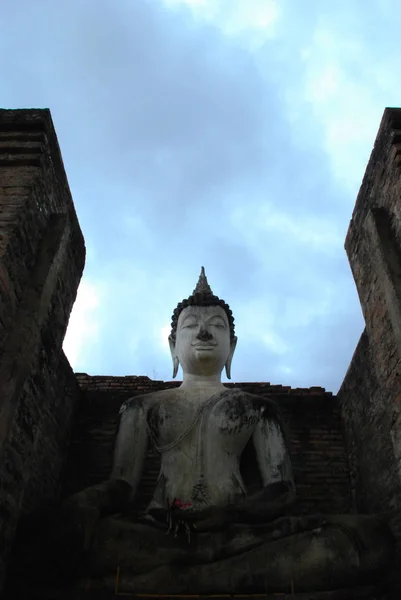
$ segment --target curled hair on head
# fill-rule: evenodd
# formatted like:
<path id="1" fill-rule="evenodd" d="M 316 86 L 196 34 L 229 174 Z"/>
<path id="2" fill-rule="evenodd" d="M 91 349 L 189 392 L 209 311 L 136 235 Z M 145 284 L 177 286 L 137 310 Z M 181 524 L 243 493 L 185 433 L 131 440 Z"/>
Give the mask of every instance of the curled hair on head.
<path id="1" fill-rule="evenodd" d="M 214 295 L 207 281 L 204 268 L 202 267 L 200 276 L 197 285 L 192 294 L 188 298 L 183 300 L 178 304 L 173 313 L 171 323 L 171 329 L 170 338 L 175 344 L 178 320 L 182 311 L 189 306 L 221 306 L 226 313 L 229 325 L 231 342 L 235 337 L 235 333 L 234 318 L 231 310 L 228 304 L 223 300 Z"/>

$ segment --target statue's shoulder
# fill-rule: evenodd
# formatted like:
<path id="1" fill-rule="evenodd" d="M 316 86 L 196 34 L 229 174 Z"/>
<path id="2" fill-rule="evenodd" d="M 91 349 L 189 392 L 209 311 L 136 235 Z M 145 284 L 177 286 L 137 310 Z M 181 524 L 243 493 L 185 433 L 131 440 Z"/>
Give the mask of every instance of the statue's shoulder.
<path id="1" fill-rule="evenodd" d="M 243 394 L 247 401 L 251 403 L 254 407 L 260 410 L 264 418 L 269 418 L 278 421 L 281 425 L 283 418 L 280 409 L 276 401 L 269 397 L 251 393 L 246 392 L 237 388 Z"/>
<path id="2" fill-rule="evenodd" d="M 176 392 L 174 387 L 170 389 L 167 389 L 139 395 L 129 398 L 123 402 L 118 413 L 122 414 L 127 410 L 132 410 L 141 409 L 147 411 L 157 402 L 169 399 L 175 396 Z"/>

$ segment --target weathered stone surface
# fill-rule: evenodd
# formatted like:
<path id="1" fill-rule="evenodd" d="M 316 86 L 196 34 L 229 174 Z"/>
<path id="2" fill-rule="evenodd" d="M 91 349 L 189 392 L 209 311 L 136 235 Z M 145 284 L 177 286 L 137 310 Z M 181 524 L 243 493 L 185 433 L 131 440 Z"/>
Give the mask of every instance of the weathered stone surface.
<path id="1" fill-rule="evenodd" d="M 166 595 L 161 596 L 157 596 L 158 600 L 192 600 L 196 598 L 200 600 L 216 600 L 216 598 L 225 598 L 235 600 L 357 600 L 395 600 L 394 596 L 385 596 L 386 593 L 382 586 L 359 586 L 352 589 L 346 589 L 324 592 L 297 593 L 295 588 L 293 593 L 282 593 L 246 595 L 184 595 L 180 596 L 174 595 L 170 596 Z M 97 587 L 89 580 L 83 580 L 79 588 L 73 588 L 63 591 L 59 589 L 36 589 L 28 588 L 18 585 L 18 589 L 25 593 L 27 598 L 31 600 L 67 600 L 84 598 L 88 600 L 113 600 L 120 598 L 130 600 L 149 600 L 149 595 L 134 595 L 119 593 L 115 594 Z"/>
<path id="2" fill-rule="evenodd" d="M 340 402 L 351 467 L 352 495 L 358 511 L 386 513 L 398 541 L 398 556 L 395 574 L 400 586 L 401 544 L 401 411 L 400 407 L 401 339 L 401 158 L 400 150 L 401 134 L 401 109 L 386 109 L 355 206 L 345 245 L 358 292 L 366 325 L 338 395 Z"/>
<path id="3" fill-rule="evenodd" d="M 62 351 L 62 343 L 84 264 L 85 253 L 83 240 L 72 201 L 49 110 L 0 110 L 0 400 L 0 587 L 4 576 L 4 569 L 20 514 L 56 498 L 60 488 L 60 472 L 67 448 L 71 421 L 79 391 L 71 369 Z"/>

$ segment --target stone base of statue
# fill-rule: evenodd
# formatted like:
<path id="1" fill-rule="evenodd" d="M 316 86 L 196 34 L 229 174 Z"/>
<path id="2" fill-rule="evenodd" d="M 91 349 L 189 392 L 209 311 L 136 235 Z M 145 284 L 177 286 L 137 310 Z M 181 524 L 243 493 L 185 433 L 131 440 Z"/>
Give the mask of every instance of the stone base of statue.
<path id="1" fill-rule="evenodd" d="M 390 564 L 393 551 L 393 539 L 391 534 L 379 520 L 369 516 L 342 516 L 283 517 L 267 525 L 252 526 L 236 524 L 219 531 L 192 535 L 189 542 L 185 537 L 175 539 L 164 532 L 139 523 L 128 523 L 115 518 L 105 519 L 96 531 L 92 547 L 87 556 L 89 570 L 92 577 L 101 580 L 106 587 L 114 587 L 117 568 L 119 573 L 119 588 L 121 592 L 141 594 L 250 594 L 327 590 L 376 582 Z"/>
<path id="2" fill-rule="evenodd" d="M 205 600 L 254 600 L 382 600 L 394 600 L 394 596 L 387 596 L 383 585 L 366 585 L 334 590 L 302 592 L 297 592 L 295 587 L 289 588 L 287 592 L 264 592 L 256 594 L 247 593 L 229 594 L 165 594 L 153 596 L 160 600 Z M 103 583 L 96 580 L 82 580 L 79 585 L 66 591 L 61 595 L 54 591 L 52 595 L 38 595 L 37 599 L 52 598 L 52 600 L 73 600 L 77 599 L 94 600 L 129 599 L 134 600 L 149 600 L 150 595 L 125 592 L 116 575 L 113 589 Z M 36 596 L 31 599 L 36 600 Z"/>
<path id="3" fill-rule="evenodd" d="M 201 532 L 180 530 L 176 538 L 165 522 L 149 521 L 149 515 L 136 520 L 129 505 L 122 513 L 101 517 L 101 504 L 106 499 L 108 505 L 121 502 L 128 489 L 122 482 L 108 482 L 83 491 L 65 504 L 61 514 L 58 510 L 44 529 L 42 519 L 34 519 L 39 528 L 25 532 L 22 546 L 17 550 L 19 573 L 23 574 L 24 586 L 31 579 L 32 590 L 54 587 L 59 590 L 46 597 L 62 600 L 68 598 L 113 597 L 115 593 L 127 595 L 202 595 L 303 594 L 299 598 L 337 600 L 375 597 L 371 588 L 362 587 L 382 580 L 394 557 L 394 538 L 388 526 L 376 517 L 364 515 L 327 515 L 283 516 L 266 523 L 248 523 L 214 524 L 214 530 Z M 21 580 L 16 572 L 11 581 Z"/>
<path id="4" fill-rule="evenodd" d="M 307 598 L 323 599 L 364 598 L 371 588 L 358 588 L 379 581 L 391 564 L 394 551 L 393 535 L 384 523 L 372 516 L 345 515 L 285 516 L 266 524 L 232 524 L 219 530 L 192 534 L 189 538 L 182 532 L 176 537 L 162 528 L 156 527 L 143 522 L 133 522 L 121 514 L 100 519 L 93 529 L 90 523 L 92 516 L 88 513 L 77 529 L 66 521 L 65 525 L 72 535 L 70 539 L 63 533 L 65 556 L 60 544 L 58 554 L 47 553 L 46 565 L 42 561 L 47 552 L 41 550 L 41 564 L 35 565 L 35 556 L 30 550 L 39 550 L 37 537 L 30 548 L 25 546 L 25 564 L 22 569 L 25 574 L 40 575 L 34 585 L 58 587 L 60 595 L 54 594 L 54 598 L 63 598 L 61 591 L 68 589 L 69 597 L 111 597 L 117 589 L 119 594 L 148 595 L 234 595 L 307 593 Z M 49 550 L 54 547 L 54 539 L 49 542 Z M 24 556 L 20 552 L 19 557 L 24 563 Z M 346 588 L 348 595 L 341 595 Z M 54 527 L 52 533 L 59 535 Z"/>
<path id="5" fill-rule="evenodd" d="M 217 596 L 222 600 L 224 598 L 234 600 L 380 600 L 394 600 L 394 595 L 386 595 L 383 586 L 371 585 L 327 591 L 305 592 L 289 591 L 285 593 L 237 594 L 192 594 L 168 595 L 170 594 L 151 596 L 160 600 L 209 600 L 217 600 Z M 14 589 L 15 593 L 4 597 L 8 599 L 21 598 L 29 598 L 29 600 L 117 600 L 149 600 L 149 594 L 138 594 L 123 591 L 116 576 L 113 589 L 96 580 L 84 579 L 79 584 L 62 590 L 58 588 L 35 588 L 19 582 Z"/>

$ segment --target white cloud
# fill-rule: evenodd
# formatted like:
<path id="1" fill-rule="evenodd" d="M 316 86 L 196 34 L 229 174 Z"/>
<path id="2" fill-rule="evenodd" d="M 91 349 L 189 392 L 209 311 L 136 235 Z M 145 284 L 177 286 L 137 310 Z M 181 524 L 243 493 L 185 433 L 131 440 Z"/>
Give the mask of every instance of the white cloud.
<path id="1" fill-rule="evenodd" d="M 235 316 L 237 324 L 240 329 L 246 330 L 247 341 L 256 341 L 261 342 L 268 350 L 277 355 L 282 355 L 286 353 L 288 349 L 286 343 L 277 331 L 280 326 L 277 316 L 277 307 L 271 298 L 267 297 L 265 301 L 257 300 L 251 300 L 240 305 Z"/>
<path id="2" fill-rule="evenodd" d="M 317 317 L 322 317 L 328 315 L 333 309 L 333 300 L 336 298 L 334 285 L 328 285 L 327 283 L 321 285 L 319 289 L 319 294 L 316 298 L 310 296 L 300 297 L 287 297 L 282 303 L 282 309 L 280 315 L 280 325 L 289 331 L 293 331 L 303 329 L 304 331 L 316 321 Z"/>
<path id="3" fill-rule="evenodd" d="M 279 5 L 276 0 L 161 0 L 170 8 L 188 7 L 195 18 L 211 23 L 220 29 L 225 35 L 247 37 L 247 45 L 252 49 L 256 50 L 262 45 L 264 41 L 274 35 L 275 27 L 280 15 Z"/>
<path id="4" fill-rule="evenodd" d="M 388 105 L 391 95 L 400 97 L 401 89 L 398 79 L 393 77 L 391 88 L 386 73 L 385 64 L 373 65 L 367 58 L 364 42 L 353 31 L 353 37 L 343 33 L 335 23 L 326 24 L 322 21 L 316 29 L 310 46 L 302 51 L 302 55 L 305 71 L 305 99 L 312 104 L 314 113 L 322 125 L 323 131 L 323 147 L 329 156 L 334 175 L 347 191 L 353 194 L 357 193 L 384 107 Z M 375 62 L 377 57 L 372 57 Z"/>
<path id="5" fill-rule="evenodd" d="M 288 349 L 287 345 L 282 338 L 278 335 L 272 331 L 267 332 L 262 334 L 261 338 L 265 346 L 275 354 L 279 355 L 283 355 L 287 353 Z"/>
<path id="6" fill-rule="evenodd" d="M 270 232 L 283 235 L 293 243 L 307 246 L 318 249 L 325 253 L 342 248 L 343 244 L 343 237 L 339 231 L 337 225 L 324 218 L 309 216 L 301 217 L 281 211 L 270 202 L 251 207 L 237 207 L 231 211 L 230 216 L 231 224 L 238 232 L 244 238 L 252 245 L 258 245 L 260 241 L 258 236 L 264 236 Z"/>
<path id="7" fill-rule="evenodd" d="M 100 324 L 99 309 L 101 302 L 101 292 L 99 287 L 83 278 L 79 287 L 77 297 L 71 315 L 63 346 L 64 351 L 70 363 L 74 370 L 79 370 L 79 365 L 85 363 L 85 356 L 90 355 L 91 351 L 90 347 L 98 340 Z"/>
<path id="8" fill-rule="evenodd" d="M 135 213 L 130 214 L 122 214 L 119 220 L 119 226 L 123 234 L 130 236 L 135 242 L 135 244 L 139 246 L 147 252 L 154 250 L 154 238 L 152 237 L 152 233 L 141 218 Z"/>

